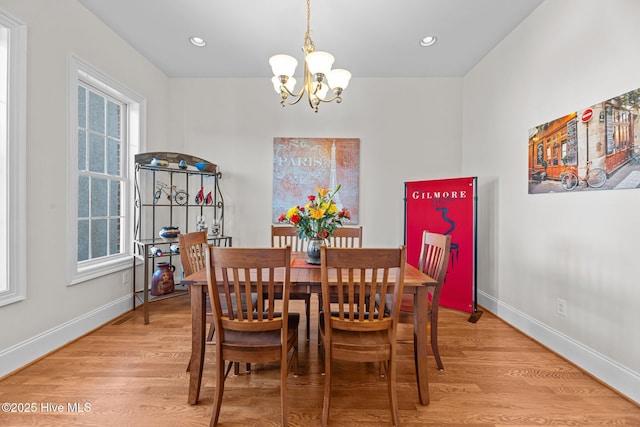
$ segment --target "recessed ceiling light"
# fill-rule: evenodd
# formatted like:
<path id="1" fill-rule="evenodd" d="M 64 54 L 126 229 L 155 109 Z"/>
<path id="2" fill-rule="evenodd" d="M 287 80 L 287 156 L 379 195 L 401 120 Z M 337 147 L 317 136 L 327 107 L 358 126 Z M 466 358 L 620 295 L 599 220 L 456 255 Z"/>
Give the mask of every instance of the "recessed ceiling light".
<path id="1" fill-rule="evenodd" d="M 206 46 L 206 42 L 203 38 L 195 36 L 193 36 L 189 38 L 190 43 L 195 46 L 198 47 L 202 47 Z"/>
<path id="2" fill-rule="evenodd" d="M 437 37 L 433 36 L 428 36 L 426 37 L 425 37 L 420 41 L 420 45 L 424 47 L 428 47 L 433 45 L 436 43 L 437 39 Z"/>

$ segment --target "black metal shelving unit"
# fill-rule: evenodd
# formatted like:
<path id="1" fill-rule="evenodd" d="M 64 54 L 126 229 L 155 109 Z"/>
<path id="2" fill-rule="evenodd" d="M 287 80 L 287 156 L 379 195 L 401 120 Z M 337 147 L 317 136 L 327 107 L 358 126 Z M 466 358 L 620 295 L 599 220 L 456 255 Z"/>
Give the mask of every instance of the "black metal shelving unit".
<path id="1" fill-rule="evenodd" d="M 145 324 L 149 323 L 148 303 L 188 292 L 186 286 L 180 284 L 181 269 L 179 252 L 173 252 L 170 248 L 178 245 L 178 238 L 162 238 L 158 233 L 164 226 L 178 226 L 181 233 L 196 231 L 198 216 L 205 216 L 207 220 L 209 242 L 218 246 L 232 246 L 232 237 L 224 234 L 224 202 L 219 183 L 221 175 L 216 165 L 204 159 L 181 153 L 155 152 L 135 155 L 134 208 L 134 247 L 132 291 L 133 295 L 133 308 L 143 307 Z M 167 261 L 176 267 L 174 274 L 175 292 L 160 296 L 150 296 L 151 279 L 157 263 Z M 139 264 L 143 267 L 141 287 L 137 272 Z M 159 248 L 164 255 L 159 256 L 152 253 L 153 246 Z M 207 163 L 206 167 L 201 170 L 196 169 L 195 163 Z M 219 226 L 217 235 L 212 234 L 214 221 Z M 153 159 L 166 160 L 160 166 Z M 202 198 L 196 198 L 200 190 Z M 178 166 L 183 161 L 182 168 Z M 163 190 L 158 183 L 162 183 Z"/>

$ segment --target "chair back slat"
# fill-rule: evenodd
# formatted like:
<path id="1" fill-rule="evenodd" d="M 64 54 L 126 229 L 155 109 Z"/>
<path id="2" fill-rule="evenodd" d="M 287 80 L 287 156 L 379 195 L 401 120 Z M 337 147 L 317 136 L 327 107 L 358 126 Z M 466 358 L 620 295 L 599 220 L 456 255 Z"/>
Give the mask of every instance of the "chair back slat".
<path id="1" fill-rule="evenodd" d="M 178 235 L 180 254 L 180 259 L 185 276 L 189 275 L 202 270 L 206 269 L 206 258 L 204 252 L 204 246 L 207 242 L 207 235 L 206 231 L 201 231 L 182 234 Z"/>
<path id="2" fill-rule="evenodd" d="M 423 272 L 437 281 L 440 285 L 435 288 L 433 297 L 437 298 L 440 294 L 442 286 L 445 280 L 450 256 L 451 240 L 451 235 L 447 235 L 426 231 L 423 231 L 421 252 L 420 253 L 418 263 L 418 268 Z"/>
<path id="3" fill-rule="evenodd" d="M 206 245 L 206 256 L 210 261 L 207 266 L 208 287 L 214 314 L 214 320 L 217 329 L 243 331 L 265 331 L 283 328 L 286 334 L 286 325 L 282 325 L 288 316 L 290 280 L 291 247 L 279 248 L 244 248 L 218 247 Z M 246 310 L 246 301 L 251 301 L 252 293 L 267 297 L 266 303 L 259 297 L 256 302 L 257 310 Z M 277 312 L 275 302 L 276 294 L 282 295 L 282 303 Z M 225 300 L 226 304 L 219 303 L 221 298 Z"/>
<path id="4" fill-rule="evenodd" d="M 349 248 L 362 248 L 362 236 L 363 226 L 357 227 L 340 227 L 335 230 L 332 236 L 328 237 L 328 246 L 332 247 Z"/>
<path id="5" fill-rule="evenodd" d="M 324 304 L 323 310 L 325 314 L 331 313 L 330 320 L 331 327 L 326 329 L 330 335 L 331 328 L 356 331 L 356 330 L 367 331 L 390 329 L 397 320 L 404 281 L 404 268 L 406 260 L 406 249 L 402 247 L 397 249 L 337 248 L 321 246 L 321 261 L 322 291 L 323 295 L 337 294 L 337 312 L 332 312 L 330 299 L 323 298 Z M 389 295 L 395 304 L 389 314 L 377 309 L 376 300 L 386 300 Z M 390 281 L 392 269 L 395 274 L 395 280 Z"/>
<path id="6" fill-rule="evenodd" d="M 290 225 L 283 225 L 279 226 L 271 225 L 271 247 L 277 247 L 282 248 L 287 246 L 291 246 L 293 252 L 304 252 L 307 248 L 307 239 L 299 237 L 299 233 L 295 227 Z"/>

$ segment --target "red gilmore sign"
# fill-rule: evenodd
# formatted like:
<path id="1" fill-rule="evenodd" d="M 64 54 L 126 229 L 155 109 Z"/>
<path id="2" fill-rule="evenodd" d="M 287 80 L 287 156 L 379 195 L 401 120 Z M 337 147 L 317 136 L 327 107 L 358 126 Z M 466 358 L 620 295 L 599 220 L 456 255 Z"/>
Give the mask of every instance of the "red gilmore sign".
<path id="1" fill-rule="evenodd" d="M 581 121 L 585 123 L 589 121 L 590 121 L 593 116 L 593 112 L 594 113 L 592 108 L 588 108 L 586 109 L 585 109 L 581 116 Z"/>

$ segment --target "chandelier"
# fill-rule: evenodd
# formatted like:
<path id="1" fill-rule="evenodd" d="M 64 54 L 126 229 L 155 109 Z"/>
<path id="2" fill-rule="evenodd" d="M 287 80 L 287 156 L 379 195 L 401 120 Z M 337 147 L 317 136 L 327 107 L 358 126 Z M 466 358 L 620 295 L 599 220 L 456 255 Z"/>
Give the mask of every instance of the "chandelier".
<path id="1" fill-rule="evenodd" d="M 281 95 L 281 106 L 296 104 L 301 100 L 306 92 L 309 104 L 317 114 L 320 102 L 331 102 L 335 100 L 337 104 L 342 101 L 341 94 L 348 85 L 352 74 L 348 71 L 343 69 L 331 69 L 335 59 L 330 53 L 315 50 L 315 46 L 310 36 L 310 0 L 307 0 L 307 28 L 304 38 L 303 48 L 304 54 L 304 84 L 296 94 L 295 90 L 296 80 L 293 76 L 298 63 L 294 57 L 283 54 L 274 55 L 268 60 L 274 74 L 272 81 L 276 93 Z"/>

